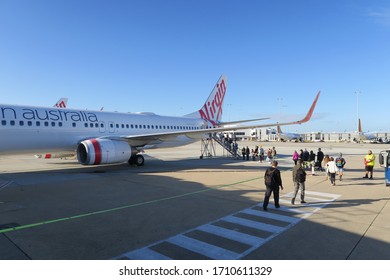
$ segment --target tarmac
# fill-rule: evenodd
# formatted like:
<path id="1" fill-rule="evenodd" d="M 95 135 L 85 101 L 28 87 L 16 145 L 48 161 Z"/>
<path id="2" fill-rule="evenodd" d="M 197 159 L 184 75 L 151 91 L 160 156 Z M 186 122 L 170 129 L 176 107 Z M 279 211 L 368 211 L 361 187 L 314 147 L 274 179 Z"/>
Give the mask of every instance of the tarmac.
<path id="1" fill-rule="evenodd" d="M 80 166 L 75 159 L 36 159 L 34 155 L 0 156 L 0 260 L 111 260 L 120 259 L 140 260 L 144 259 L 201 260 L 390 260 L 390 188 L 385 185 L 383 168 L 379 166 L 378 155 L 381 150 L 388 149 L 387 145 L 346 143 L 305 143 L 239 142 L 239 147 L 261 145 L 265 148 L 276 147 L 284 188 L 281 192 L 281 208 L 275 210 L 272 196 L 267 213 L 261 209 L 265 190 L 263 176 L 269 162 L 247 161 L 225 156 L 221 148 L 217 147 L 216 156 L 199 159 L 201 147 L 199 142 L 190 145 L 172 149 L 149 150 L 146 156 L 145 166 L 137 167 L 124 164 L 100 166 Z M 324 153 L 336 157 L 341 151 L 346 160 L 345 173 L 342 180 L 332 187 L 324 172 L 317 171 L 314 176 L 307 176 L 305 204 L 300 204 L 298 192 L 296 205 L 290 205 L 293 188 L 291 169 L 293 165 L 291 157 L 294 150 L 305 149 L 316 151 L 320 146 Z M 377 157 L 373 180 L 363 179 L 364 171 L 363 158 L 370 148 Z"/>

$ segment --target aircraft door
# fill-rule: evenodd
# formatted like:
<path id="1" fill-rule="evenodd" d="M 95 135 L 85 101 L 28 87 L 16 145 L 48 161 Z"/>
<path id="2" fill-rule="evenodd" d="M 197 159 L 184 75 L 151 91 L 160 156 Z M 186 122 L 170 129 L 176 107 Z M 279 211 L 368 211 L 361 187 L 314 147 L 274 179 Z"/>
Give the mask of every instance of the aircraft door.
<path id="1" fill-rule="evenodd" d="M 115 131 L 115 123 L 111 121 L 109 122 L 108 123 L 108 129 L 110 133 L 114 133 Z"/>
<path id="2" fill-rule="evenodd" d="M 101 121 L 99 123 L 99 130 L 102 134 L 103 133 L 106 131 L 106 126 L 105 122 Z"/>

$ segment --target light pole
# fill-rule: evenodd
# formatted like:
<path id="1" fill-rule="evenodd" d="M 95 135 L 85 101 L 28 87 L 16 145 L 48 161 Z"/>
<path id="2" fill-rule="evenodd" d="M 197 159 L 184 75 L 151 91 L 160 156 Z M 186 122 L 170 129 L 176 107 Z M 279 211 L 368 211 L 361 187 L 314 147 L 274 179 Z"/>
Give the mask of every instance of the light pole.
<path id="1" fill-rule="evenodd" d="M 283 98 L 278 98 L 280 97 L 277 98 L 279 110 L 278 121 L 280 124 L 281 112 L 281 104 L 283 100 Z"/>

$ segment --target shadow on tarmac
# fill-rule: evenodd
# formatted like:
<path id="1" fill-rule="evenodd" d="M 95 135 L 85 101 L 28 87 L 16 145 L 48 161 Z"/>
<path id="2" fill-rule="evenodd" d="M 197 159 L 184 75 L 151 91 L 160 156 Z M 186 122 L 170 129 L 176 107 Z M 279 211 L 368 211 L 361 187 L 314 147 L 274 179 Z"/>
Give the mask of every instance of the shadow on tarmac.
<path id="1" fill-rule="evenodd" d="M 1 174 L 0 178 L 15 182 L 0 191 L 0 259 L 63 259 L 67 260 L 92 259 L 109 259 L 128 251 L 137 249 L 186 231 L 255 205 L 263 200 L 264 187 L 257 187 L 267 165 L 242 165 L 240 160 L 230 160 L 223 158 L 203 159 L 190 159 L 169 161 L 151 160 L 143 167 L 130 167 L 126 165 L 95 166 L 56 170 Z M 246 259 L 390 259 L 390 244 L 355 233 L 344 231 L 307 220 L 303 220 L 296 225 L 279 235 L 248 255 Z M 380 202 L 386 199 L 342 199 L 329 204 L 325 208 L 341 208 Z M 198 176 L 209 176 L 215 180 L 208 186 L 197 182 Z M 185 177 L 174 178 L 178 171 L 185 171 Z M 179 259 L 186 259 L 187 255 L 179 255 Z M 247 171 L 260 173 L 248 175 Z M 225 180 L 226 175 L 233 177 Z M 281 166 L 281 170 L 290 170 Z M 195 175 L 187 178 L 190 173 Z"/>

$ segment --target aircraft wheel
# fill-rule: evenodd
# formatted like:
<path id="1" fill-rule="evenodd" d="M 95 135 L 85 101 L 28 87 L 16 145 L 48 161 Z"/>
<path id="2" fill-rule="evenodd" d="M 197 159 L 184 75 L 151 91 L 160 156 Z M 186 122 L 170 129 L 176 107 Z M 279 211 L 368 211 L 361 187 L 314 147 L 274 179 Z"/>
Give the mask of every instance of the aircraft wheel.
<path id="1" fill-rule="evenodd" d="M 144 157 L 141 155 L 136 155 L 135 160 L 135 164 L 138 166 L 143 166 L 145 161 Z"/>

